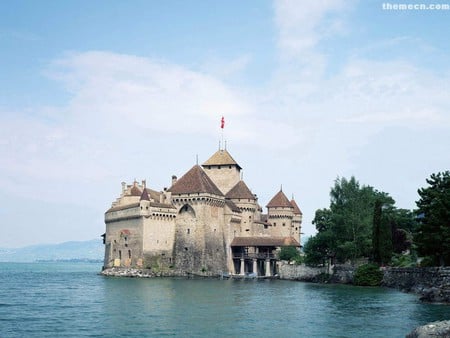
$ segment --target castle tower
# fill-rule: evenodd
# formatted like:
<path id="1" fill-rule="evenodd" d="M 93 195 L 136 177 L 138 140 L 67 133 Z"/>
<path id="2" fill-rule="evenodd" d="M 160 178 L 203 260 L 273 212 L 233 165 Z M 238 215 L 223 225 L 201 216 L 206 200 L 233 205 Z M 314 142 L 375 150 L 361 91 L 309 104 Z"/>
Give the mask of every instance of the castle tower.
<path id="1" fill-rule="evenodd" d="M 175 264 L 176 269 L 197 273 L 201 272 L 208 273 L 216 273 L 227 270 L 227 257 L 224 227 L 224 215 L 225 197 L 219 189 L 199 165 L 195 165 L 184 175 L 173 184 L 168 190 L 172 195 L 172 203 L 178 210 L 175 227 L 176 227 L 174 248 Z"/>
<path id="2" fill-rule="evenodd" d="M 274 235 L 279 236 L 287 237 L 291 236 L 291 231 L 292 223 L 294 215 L 294 208 L 281 189 L 271 200 L 267 205 L 268 213 L 268 220 L 273 226 Z"/>
<path id="3" fill-rule="evenodd" d="M 232 157 L 226 149 L 221 149 L 211 156 L 206 162 L 202 164 L 203 169 L 211 179 L 224 195 L 230 191 L 240 180 L 240 172 L 242 168 L 240 166 Z"/>
<path id="4" fill-rule="evenodd" d="M 242 217 L 239 232 L 239 236 L 253 236 L 253 223 L 256 211 L 258 207 L 255 196 L 252 193 L 244 181 L 240 180 L 225 196 L 227 200 L 231 200 L 239 209 L 241 211 Z"/>

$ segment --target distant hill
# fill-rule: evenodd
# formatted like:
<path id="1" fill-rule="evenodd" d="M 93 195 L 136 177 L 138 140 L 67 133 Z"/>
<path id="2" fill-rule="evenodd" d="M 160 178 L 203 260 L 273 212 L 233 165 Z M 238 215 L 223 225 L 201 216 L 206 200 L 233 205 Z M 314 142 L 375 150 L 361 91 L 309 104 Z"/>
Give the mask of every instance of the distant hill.
<path id="1" fill-rule="evenodd" d="M 79 260 L 103 260 L 104 254 L 104 247 L 101 240 L 94 239 L 96 240 L 84 241 L 73 241 L 56 244 L 48 244 L 28 246 L 26 247 L 14 249 L 6 248 L 0 248 L 0 262 L 25 262 L 44 261 Z"/>

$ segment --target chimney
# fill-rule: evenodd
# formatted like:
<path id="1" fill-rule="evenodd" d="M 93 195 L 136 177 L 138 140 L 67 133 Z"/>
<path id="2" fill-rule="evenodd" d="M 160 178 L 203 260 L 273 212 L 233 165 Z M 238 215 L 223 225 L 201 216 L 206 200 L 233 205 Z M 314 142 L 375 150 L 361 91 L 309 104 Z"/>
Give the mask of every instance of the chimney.
<path id="1" fill-rule="evenodd" d="M 121 182 L 122 188 L 122 194 L 124 194 L 126 189 L 126 182 Z"/>
<path id="2" fill-rule="evenodd" d="M 143 189 L 146 189 L 146 180 L 142 180 L 142 185 Z"/>
<path id="3" fill-rule="evenodd" d="M 173 175 L 172 176 L 172 185 L 174 185 L 177 181 L 177 176 Z"/>

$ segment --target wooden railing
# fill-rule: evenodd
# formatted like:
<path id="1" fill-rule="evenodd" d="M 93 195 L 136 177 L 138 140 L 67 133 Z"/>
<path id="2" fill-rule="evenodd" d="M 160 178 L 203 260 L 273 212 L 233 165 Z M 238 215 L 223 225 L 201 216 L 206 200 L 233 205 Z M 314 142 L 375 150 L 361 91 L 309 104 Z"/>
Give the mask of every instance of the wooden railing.
<path id="1" fill-rule="evenodd" d="M 273 254 L 271 253 L 233 253 L 233 258 L 236 259 L 274 259 L 277 257 Z"/>

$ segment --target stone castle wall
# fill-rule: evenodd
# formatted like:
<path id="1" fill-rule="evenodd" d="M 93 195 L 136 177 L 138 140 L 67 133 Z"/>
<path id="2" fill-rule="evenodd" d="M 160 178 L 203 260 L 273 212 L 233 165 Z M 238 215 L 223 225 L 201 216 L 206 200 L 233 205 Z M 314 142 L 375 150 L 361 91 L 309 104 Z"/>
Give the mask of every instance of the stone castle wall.
<path id="1" fill-rule="evenodd" d="M 220 167 L 218 170 L 218 166 L 203 166 L 203 169 L 224 195 L 234 187 L 240 180 L 240 173 L 238 169 L 233 165 L 225 165 Z"/>
<path id="2" fill-rule="evenodd" d="M 227 271 L 227 265 L 226 234 L 224 230 L 224 214 L 223 201 L 215 199 L 209 199 L 208 201 L 204 201 L 186 204 L 181 206 L 179 215 L 176 220 L 175 243 L 174 248 L 175 264 L 178 269 L 194 273 L 203 272 L 210 272 Z"/>
<path id="3" fill-rule="evenodd" d="M 131 218 L 115 222 L 108 223 L 108 230 L 106 233 L 105 242 L 106 244 L 104 266 L 106 267 L 121 266 L 142 266 L 142 227 L 142 218 Z"/>

